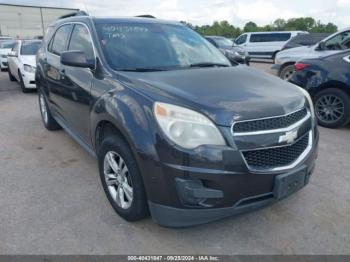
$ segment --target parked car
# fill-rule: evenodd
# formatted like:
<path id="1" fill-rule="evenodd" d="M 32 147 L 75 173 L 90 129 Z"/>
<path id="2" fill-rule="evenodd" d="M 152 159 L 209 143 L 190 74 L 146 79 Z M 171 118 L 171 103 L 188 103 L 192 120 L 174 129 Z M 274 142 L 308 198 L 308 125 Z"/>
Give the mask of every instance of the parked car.
<path id="1" fill-rule="evenodd" d="M 223 53 L 230 61 L 234 63 L 245 64 L 249 65 L 250 59 L 250 58 L 246 51 L 242 48 L 237 46 L 233 46 L 233 42 L 230 40 L 224 37 L 218 36 L 206 36 L 205 38 Z"/>
<path id="2" fill-rule="evenodd" d="M 321 58 L 303 60 L 295 64 L 295 72 L 290 80 L 291 82 L 300 86 L 309 92 L 315 103 L 315 111 L 319 124 L 325 127 L 332 128 L 338 128 L 347 125 L 350 121 L 350 51 L 346 51 L 337 54 Z"/>
<path id="3" fill-rule="evenodd" d="M 35 73 L 36 65 L 35 56 L 37 52 L 41 45 L 42 41 L 40 40 L 18 40 L 12 49 L 12 50 L 8 55 L 8 73 L 10 81 L 18 81 L 23 92 L 27 92 L 32 89 L 36 89 L 35 78 Z"/>
<path id="4" fill-rule="evenodd" d="M 307 92 L 298 87 L 257 70 L 242 66 L 232 66 L 228 59 L 204 38 L 183 24 L 148 18 L 96 18 L 85 16 L 76 16 L 58 21 L 51 25 L 37 56 L 36 82 L 38 90 L 40 110 L 44 126 L 50 131 L 62 127 L 88 151 L 97 158 L 100 176 L 104 190 L 111 205 L 120 216 L 129 221 L 141 220 L 150 212 L 154 220 L 162 226 L 181 227 L 204 223 L 259 208 L 295 193 L 307 184 L 313 171 L 317 154 L 318 132 L 315 123 L 312 101 Z"/>
<path id="5" fill-rule="evenodd" d="M 282 51 L 277 54 L 275 60 L 275 65 L 272 66 L 272 69 L 276 75 L 285 80 L 289 80 L 294 72 L 294 65 L 296 62 L 304 59 L 319 58 L 327 56 L 338 53 L 350 48 L 350 28 L 347 28 L 328 37 L 316 44 L 311 46 L 306 46 L 294 48 Z"/>
<path id="6" fill-rule="evenodd" d="M 246 51 L 248 52 L 251 58 L 274 59 L 276 55 L 282 48 L 285 44 L 287 42 L 294 37 L 300 34 L 307 34 L 307 32 L 299 31 L 285 31 L 281 32 L 257 32 L 245 33 L 239 36 L 235 41 L 235 45 L 242 47 Z"/>
<path id="7" fill-rule="evenodd" d="M 282 47 L 281 51 L 297 47 L 306 46 L 311 46 L 316 44 L 330 35 L 331 34 L 325 33 L 311 33 L 309 34 L 301 34 L 296 36 L 290 40 Z"/>
<path id="8" fill-rule="evenodd" d="M 14 41 L 0 41 L 0 67 L 1 71 L 5 71 L 8 67 L 7 57 L 9 52 L 11 51 L 16 42 Z"/>
<path id="9" fill-rule="evenodd" d="M 4 36 L 0 36 L 0 41 L 9 41 L 14 39 L 12 37 Z"/>

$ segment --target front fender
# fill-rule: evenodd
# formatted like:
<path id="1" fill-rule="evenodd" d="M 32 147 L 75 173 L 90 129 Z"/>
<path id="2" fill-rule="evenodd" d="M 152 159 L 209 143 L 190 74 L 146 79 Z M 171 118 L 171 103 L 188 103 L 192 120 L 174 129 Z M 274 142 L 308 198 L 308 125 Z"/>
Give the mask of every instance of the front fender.
<path id="1" fill-rule="evenodd" d="M 127 89 L 120 90 L 116 89 L 105 93 L 97 100 L 92 109 L 91 114 L 91 136 L 93 147 L 97 150 L 96 145 L 96 141 L 97 130 L 100 124 L 106 121 L 114 125 L 117 130 L 122 134 L 129 144 L 136 157 L 140 153 L 150 155 L 154 158 L 158 159 L 158 157 L 154 146 L 155 144 L 155 136 L 153 112 L 153 103 L 147 99 L 131 90 Z"/>

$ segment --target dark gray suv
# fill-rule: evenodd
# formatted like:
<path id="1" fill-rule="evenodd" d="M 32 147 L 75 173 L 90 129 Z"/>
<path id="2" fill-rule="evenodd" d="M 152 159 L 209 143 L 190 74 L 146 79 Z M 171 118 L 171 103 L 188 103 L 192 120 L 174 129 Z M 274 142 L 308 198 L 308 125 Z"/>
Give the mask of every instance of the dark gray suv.
<path id="1" fill-rule="evenodd" d="M 314 169 L 317 152 L 318 136 L 311 99 L 307 93 L 298 87 L 256 70 L 240 65 L 232 66 L 225 56 L 201 36 L 182 24 L 149 18 L 96 18 L 85 16 L 76 16 L 57 21 L 50 26 L 42 47 L 37 54 L 36 80 L 43 123 L 48 130 L 63 128 L 90 153 L 97 158 L 102 185 L 109 201 L 119 215 L 129 221 L 141 220 L 150 212 L 153 219 L 162 226 L 181 227 L 204 223 L 259 208 L 290 195 L 306 185 Z"/>

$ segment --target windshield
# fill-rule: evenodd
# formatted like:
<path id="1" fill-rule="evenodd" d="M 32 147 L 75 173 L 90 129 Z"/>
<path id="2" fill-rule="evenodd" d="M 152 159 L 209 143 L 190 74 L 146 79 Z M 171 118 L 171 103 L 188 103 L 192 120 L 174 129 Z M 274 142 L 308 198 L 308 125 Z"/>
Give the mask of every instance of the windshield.
<path id="1" fill-rule="evenodd" d="M 154 23 L 144 23 L 136 22 L 132 23 L 122 22 L 116 23 L 97 23 L 96 26 L 101 46 L 105 56 L 112 68 L 116 70 L 120 70 L 146 68 L 150 69 L 155 68 L 172 69 L 186 67 L 196 64 L 204 63 L 209 64 L 222 64 L 226 66 L 230 66 L 229 61 L 214 47 L 203 38 L 192 30 L 185 26 Z"/>
<path id="2" fill-rule="evenodd" d="M 214 40 L 218 45 L 219 47 L 228 48 L 233 46 L 233 42 L 230 40 L 226 38 L 215 38 Z"/>
<path id="3" fill-rule="evenodd" d="M 0 44 L 0 48 L 3 49 L 12 49 L 16 42 L 12 41 L 14 42 L 3 42 Z"/>
<path id="4" fill-rule="evenodd" d="M 41 45 L 41 41 L 33 41 L 29 42 L 23 42 L 21 48 L 21 55 L 35 55 L 40 47 Z"/>

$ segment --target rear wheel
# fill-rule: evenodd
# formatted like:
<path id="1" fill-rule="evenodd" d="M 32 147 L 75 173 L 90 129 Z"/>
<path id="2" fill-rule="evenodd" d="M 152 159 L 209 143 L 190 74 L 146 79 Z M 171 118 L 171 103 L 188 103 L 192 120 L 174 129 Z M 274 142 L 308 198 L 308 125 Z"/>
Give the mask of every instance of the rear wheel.
<path id="1" fill-rule="evenodd" d="M 117 136 L 111 136 L 104 139 L 98 152 L 98 158 L 100 177 L 105 192 L 110 203 L 116 212 L 123 218 L 128 221 L 136 221 L 145 218 L 148 214 L 148 209 L 147 200 L 142 179 L 136 162 L 128 145 L 124 140 Z"/>
<path id="2" fill-rule="evenodd" d="M 47 104 L 45 96 L 42 91 L 40 91 L 38 92 L 39 96 L 39 106 L 42 119 L 44 125 L 48 130 L 52 131 L 57 130 L 62 128 L 60 126 L 53 117 Z"/>
<path id="3" fill-rule="evenodd" d="M 294 65 L 287 65 L 289 66 L 285 66 L 281 71 L 280 74 L 280 78 L 284 80 L 289 81 L 294 73 L 295 69 L 294 70 Z"/>
<path id="4" fill-rule="evenodd" d="M 348 94 L 343 91 L 339 89 L 334 88 L 331 88 L 321 91 L 315 95 L 315 113 L 317 118 L 320 125 L 329 128 L 337 128 L 342 127 L 349 123 L 350 119 L 350 98 Z"/>

